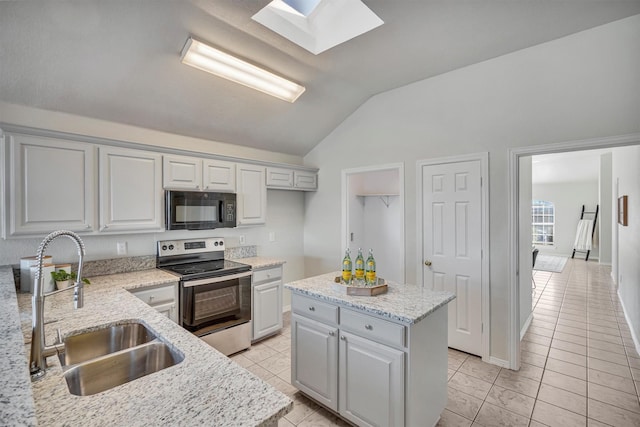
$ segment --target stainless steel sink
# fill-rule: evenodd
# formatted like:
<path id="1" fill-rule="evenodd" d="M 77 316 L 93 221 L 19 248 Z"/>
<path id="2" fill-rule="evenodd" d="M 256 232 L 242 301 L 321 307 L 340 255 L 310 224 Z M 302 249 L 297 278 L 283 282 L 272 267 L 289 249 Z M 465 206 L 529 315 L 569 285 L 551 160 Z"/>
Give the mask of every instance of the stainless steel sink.
<path id="1" fill-rule="evenodd" d="M 71 393 L 78 396 L 88 396 L 110 389 L 177 364 L 184 359 L 183 355 L 161 342 L 151 342 L 73 366 L 64 373 L 68 388 Z"/>
<path id="2" fill-rule="evenodd" d="M 92 395 L 107 390 L 180 363 L 185 358 L 182 353 L 168 345 L 142 323 L 136 322 L 127 322 L 68 337 L 63 341 L 65 350 L 58 355 L 63 368 L 63 375 L 71 394 L 82 396 Z"/>
<path id="3" fill-rule="evenodd" d="M 144 325 L 138 322 L 129 322 L 121 324 L 113 325 L 93 331 L 67 337 L 64 341 L 64 352 L 57 354 L 63 367 L 76 364 L 125 349 L 149 342 L 157 338 L 155 334 Z"/>

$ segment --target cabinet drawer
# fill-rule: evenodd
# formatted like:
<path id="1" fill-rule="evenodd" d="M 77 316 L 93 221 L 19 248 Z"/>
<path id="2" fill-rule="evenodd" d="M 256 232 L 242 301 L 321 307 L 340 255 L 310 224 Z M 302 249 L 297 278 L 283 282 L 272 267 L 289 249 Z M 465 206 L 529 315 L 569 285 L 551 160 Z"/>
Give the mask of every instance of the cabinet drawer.
<path id="1" fill-rule="evenodd" d="M 400 347 L 404 347 L 405 339 L 405 327 L 388 321 L 371 316 L 359 313 L 349 310 L 343 309 L 341 312 L 340 327 L 353 332 L 363 337 L 371 339 L 378 342 Z"/>
<path id="2" fill-rule="evenodd" d="M 149 305 L 153 306 L 169 302 L 175 301 L 175 285 L 169 285 L 171 286 L 166 286 L 154 288 L 145 288 L 141 290 L 133 290 L 131 293 Z"/>
<path id="3" fill-rule="evenodd" d="M 309 318 L 312 318 L 322 322 L 336 324 L 338 323 L 338 307 L 318 300 L 293 293 L 292 298 L 292 307 L 294 312 Z"/>
<path id="4" fill-rule="evenodd" d="M 282 276 L 282 269 L 279 265 L 278 267 L 267 268 L 253 271 L 253 284 L 280 279 Z"/>

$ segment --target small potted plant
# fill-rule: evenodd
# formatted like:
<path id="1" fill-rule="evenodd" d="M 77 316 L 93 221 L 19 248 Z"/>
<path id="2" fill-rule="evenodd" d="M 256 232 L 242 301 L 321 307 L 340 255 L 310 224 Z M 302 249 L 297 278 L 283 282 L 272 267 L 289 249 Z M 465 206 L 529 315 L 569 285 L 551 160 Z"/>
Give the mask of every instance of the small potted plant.
<path id="1" fill-rule="evenodd" d="M 64 270 L 59 270 L 57 271 L 51 272 L 51 276 L 56 283 L 56 288 L 60 290 L 69 287 L 71 281 L 75 281 L 78 275 L 74 272 L 69 273 Z M 86 284 L 90 284 L 90 281 L 86 278 L 82 278 L 82 282 Z"/>

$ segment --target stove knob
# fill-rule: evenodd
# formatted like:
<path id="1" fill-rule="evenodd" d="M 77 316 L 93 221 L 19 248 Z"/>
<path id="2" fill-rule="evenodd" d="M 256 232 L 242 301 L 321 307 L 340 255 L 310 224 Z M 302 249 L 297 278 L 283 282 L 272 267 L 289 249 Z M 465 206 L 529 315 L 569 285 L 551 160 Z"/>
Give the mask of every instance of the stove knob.
<path id="1" fill-rule="evenodd" d="M 167 250 L 167 246 L 165 245 L 163 245 L 162 248 L 163 251 L 166 251 Z"/>
<path id="2" fill-rule="evenodd" d="M 214 241 L 214 246 L 218 246 L 219 244 L 219 243 L 217 240 L 215 243 Z"/>
<path id="3" fill-rule="evenodd" d="M 170 244 L 172 245 L 169 245 L 168 249 L 171 250 L 175 249 L 174 248 L 174 245 Z"/>
<path id="4" fill-rule="evenodd" d="M 223 241 L 219 241 L 219 245 L 222 246 L 224 245 L 224 242 Z"/>

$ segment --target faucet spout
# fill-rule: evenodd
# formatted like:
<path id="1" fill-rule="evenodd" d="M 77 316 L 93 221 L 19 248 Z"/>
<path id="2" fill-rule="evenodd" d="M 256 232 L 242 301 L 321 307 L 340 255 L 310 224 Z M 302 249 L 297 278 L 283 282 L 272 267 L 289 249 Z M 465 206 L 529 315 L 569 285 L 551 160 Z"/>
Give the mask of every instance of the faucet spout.
<path id="1" fill-rule="evenodd" d="M 55 354 L 57 349 L 56 345 L 46 346 L 44 332 L 44 301 L 45 297 L 44 290 L 43 263 L 43 259 L 46 248 L 52 241 L 61 236 L 65 236 L 71 239 L 76 244 L 79 258 L 77 276 L 74 286 L 69 288 L 74 290 L 74 309 L 82 308 L 84 303 L 84 288 L 82 278 L 83 259 L 85 254 L 85 245 L 76 233 L 65 230 L 59 230 L 51 233 L 45 237 L 38 248 L 36 256 L 37 268 L 34 283 L 32 302 L 32 335 L 30 361 L 30 369 L 32 381 L 38 380 L 44 376 L 46 372 L 46 357 Z"/>

